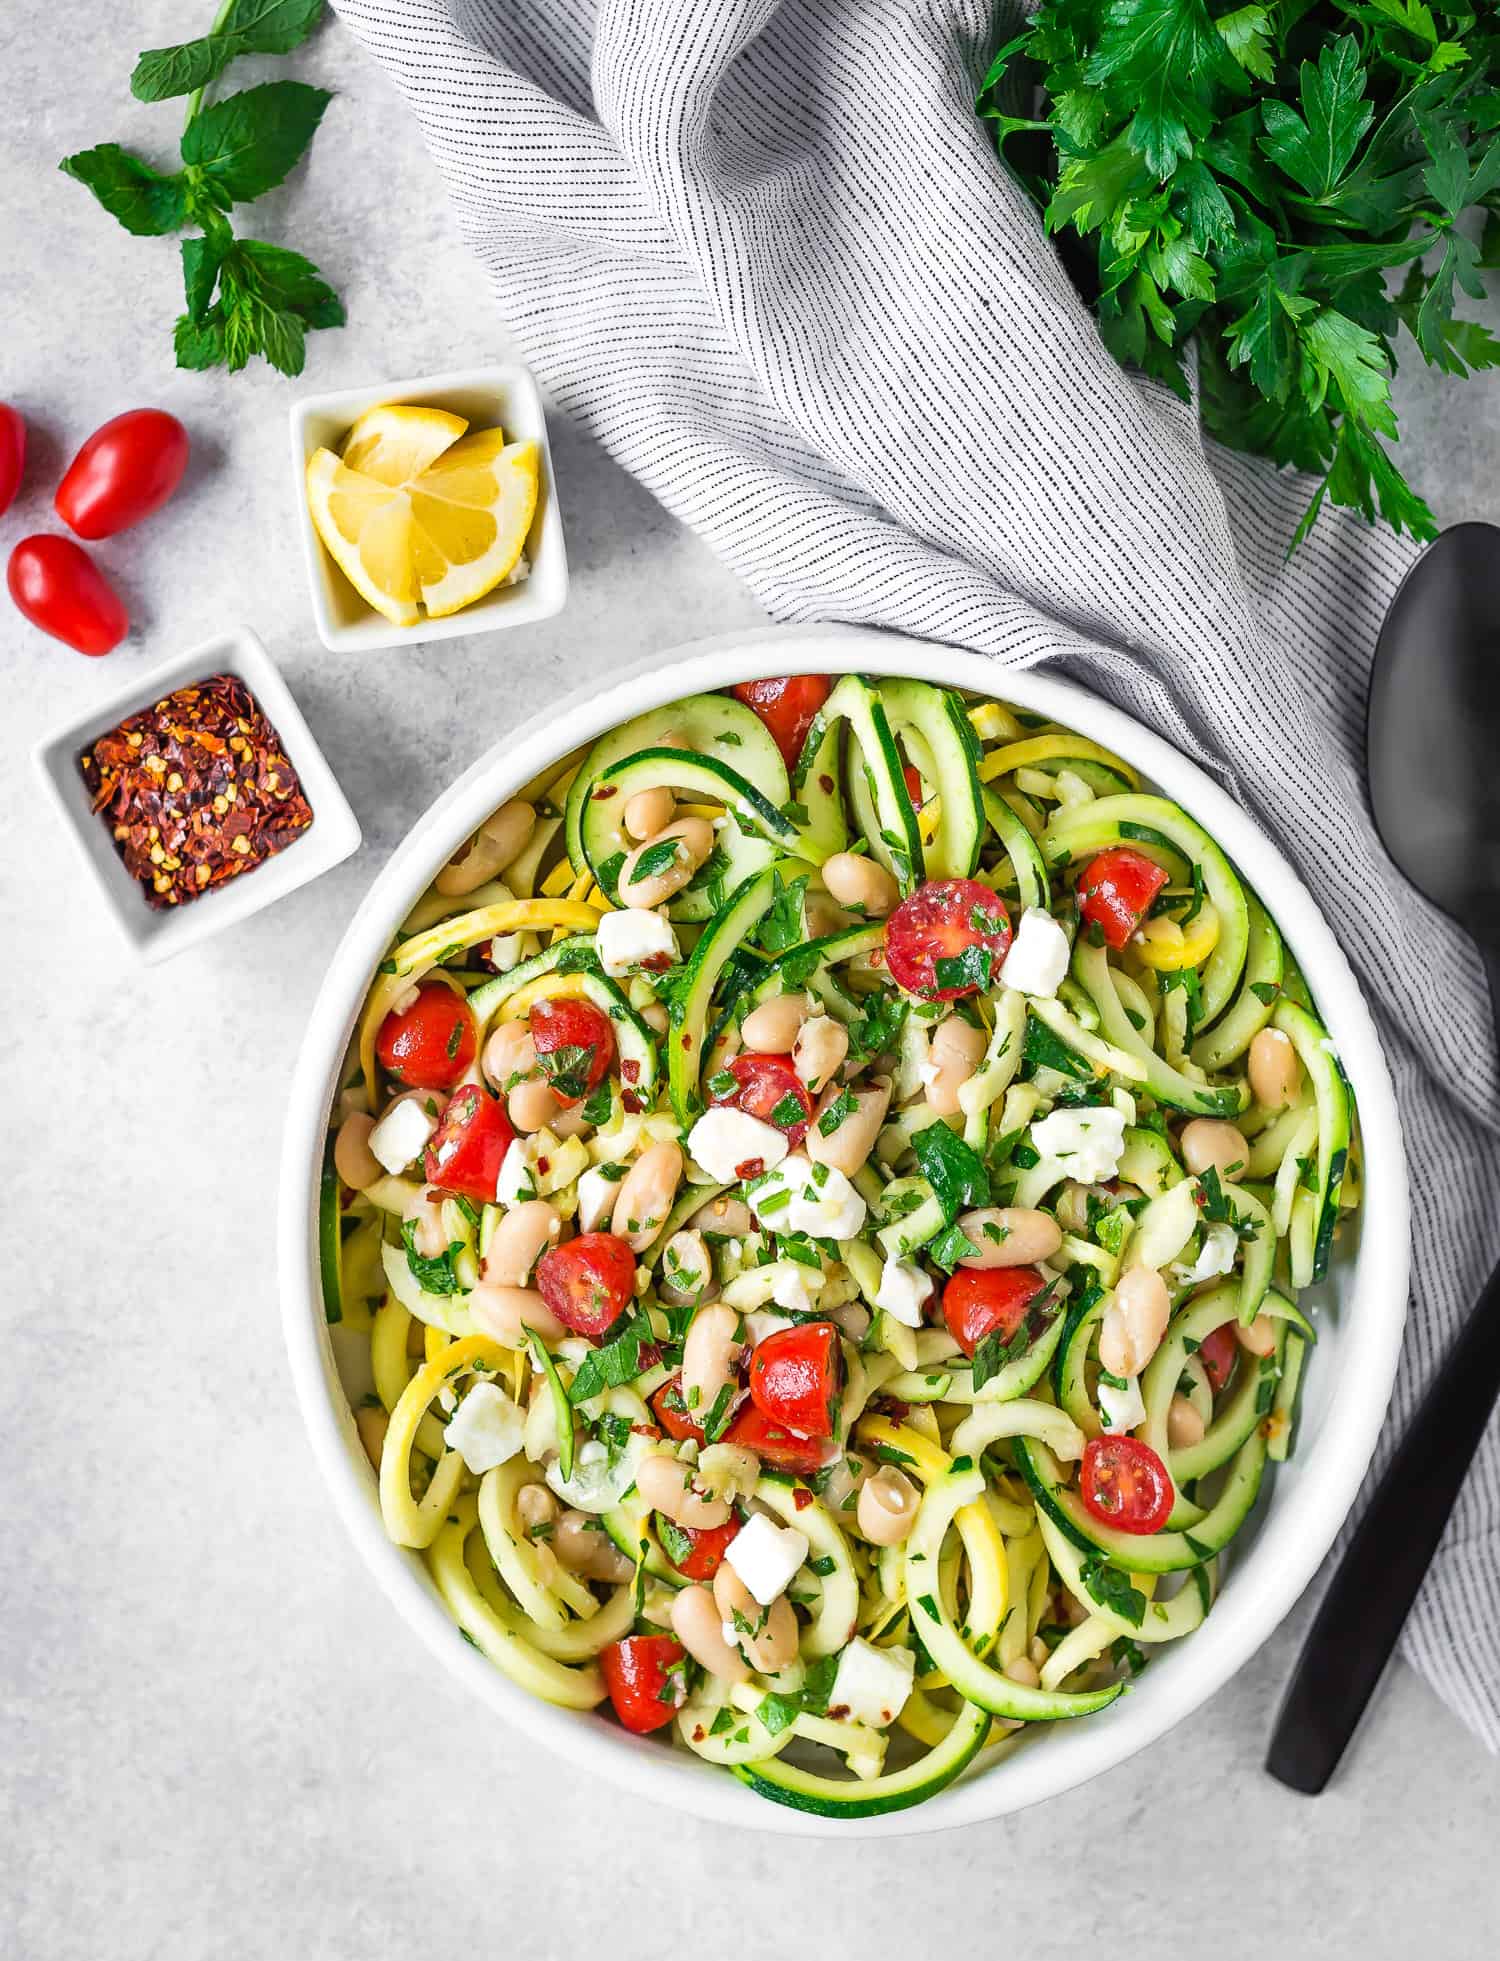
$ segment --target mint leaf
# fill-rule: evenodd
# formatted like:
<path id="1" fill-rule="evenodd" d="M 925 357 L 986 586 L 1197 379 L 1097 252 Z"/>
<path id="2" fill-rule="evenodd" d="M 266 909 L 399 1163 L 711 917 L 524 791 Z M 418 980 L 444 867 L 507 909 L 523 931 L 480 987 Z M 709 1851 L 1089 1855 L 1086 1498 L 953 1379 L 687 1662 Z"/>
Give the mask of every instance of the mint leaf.
<path id="1" fill-rule="evenodd" d="M 181 175 L 163 176 L 133 153 L 112 142 L 64 158 L 58 168 L 89 188 L 95 197 L 126 230 L 138 236 L 163 236 L 182 227 L 187 217 L 185 180 Z"/>
<path id="2" fill-rule="evenodd" d="M 282 182 L 297 162 L 316 130 L 331 96 L 329 92 L 297 81 L 285 80 L 256 86 L 218 101 L 196 115 L 183 132 L 180 151 L 192 185 L 213 203 L 227 209 L 231 203 L 251 201 Z"/>
<path id="3" fill-rule="evenodd" d="M 324 0 L 233 0 L 211 33 L 188 42 L 142 52 L 130 80 L 131 92 L 141 101 L 152 102 L 200 90 L 242 54 L 286 54 L 306 40 L 322 18 Z"/>
<path id="4" fill-rule="evenodd" d="M 951 1224 L 959 1212 L 967 1208 L 986 1205 L 990 1202 L 989 1180 L 982 1160 L 976 1152 L 943 1123 L 939 1121 L 912 1136 L 911 1145 L 921 1172 L 942 1205 L 946 1222 Z"/>
<path id="5" fill-rule="evenodd" d="M 187 319 L 196 325 L 201 325 L 206 318 L 224 255 L 224 247 L 220 242 L 205 235 L 184 240 L 181 248 L 185 294 L 187 303 Z"/>

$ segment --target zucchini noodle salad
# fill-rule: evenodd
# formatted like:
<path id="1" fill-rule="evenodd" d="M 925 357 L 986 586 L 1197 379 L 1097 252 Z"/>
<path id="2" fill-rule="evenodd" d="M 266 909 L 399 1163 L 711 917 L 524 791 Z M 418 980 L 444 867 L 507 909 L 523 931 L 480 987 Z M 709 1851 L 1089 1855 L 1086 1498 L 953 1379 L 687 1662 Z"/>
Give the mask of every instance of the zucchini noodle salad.
<path id="1" fill-rule="evenodd" d="M 464 1639 L 531 1694 L 696 1754 L 776 1803 L 849 1818 L 907 1808 L 1015 1747 L 1029 1727 L 1092 1717 L 1212 1609 L 1222 1558 L 1291 1441 L 1299 1374 L 1314 1333 L 1295 1296 L 1324 1277 L 1343 1216 L 1358 1203 L 1358 1142 L 1346 1076 L 1278 928 L 1208 834 L 1100 745 L 1041 718 L 921 681 L 844 675 L 760 680 L 644 713 L 552 768 L 487 819 L 415 906 L 372 981 L 332 1117 L 320 1212 L 323 1294 L 390 1539 L 420 1552 Z"/>

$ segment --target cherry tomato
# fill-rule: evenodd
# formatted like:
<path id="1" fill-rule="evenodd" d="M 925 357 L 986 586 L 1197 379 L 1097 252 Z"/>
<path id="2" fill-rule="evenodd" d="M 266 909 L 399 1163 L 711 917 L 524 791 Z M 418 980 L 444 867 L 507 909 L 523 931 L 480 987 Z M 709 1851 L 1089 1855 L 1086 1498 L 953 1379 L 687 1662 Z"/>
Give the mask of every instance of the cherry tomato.
<path id="1" fill-rule="evenodd" d="M 536 1268 L 536 1286 L 555 1315 L 570 1330 L 597 1344 L 624 1312 L 633 1297 L 636 1260 L 627 1242 L 609 1232 L 586 1233 L 544 1253 Z"/>
<path id="2" fill-rule="evenodd" d="M 1213 1330 L 1202 1341 L 1197 1354 L 1206 1372 L 1211 1390 L 1216 1395 L 1224 1388 L 1233 1372 L 1239 1353 L 1239 1346 L 1233 1322 L 1228 1322 Z"/>
<path id="3" fill-rule="evenodd" d="M 1129 1435 L 1091 1438 L 1085 1448 L 1079 1490 L 1086 1509 L 1100 1522 L 1131 1535 L 1150 1535 L 1162 1529 L 1174 1506 L 1174 1488 L 1163 1461 L 1149 1445 Z"/>
<path id="4" fill-rule="evenodd" d="M 812 1438 L 829 1438 L 833 1432 L 844 1365 L 837 1326 L 830 1322 L 810 1322 L 774 1333 L 755 1347 L 750 1362 L 749 1385 L 752 1401 L 767 1418 L 800 1435 Z"/>
<path id="5" fill-rule="evenodd" d="M 636 1734 L 647 1734 L 670 1723 L 686 1696 L 683 1665 L 686 1651 L 674 1637 L 664 1634 L 626 1637 L 603 1648 L 598 1658 L 613 1706 L 623 1726 Z"/>
<path id="6" fill-rule="evenodd" d="M 667 1436 L 675 1440 L 692 1440 L 701 1444 L 706 1441 L 702 1428 L 689 1412 L 682 1394 L 679 1372 L 671 1376 L 649 1399 L 650 1406 L 657 1423 Z"/>
<path id="7" fill-rule="evenodd" d="M 1141 853 L 1124 846 L 1109 848 L 1090 860 L 1075 887 L 1082 919 L 1099 926 L 1108 946 L 1121 951 L 1141 924 L 1155 898 L 1168 881 L 1166 870 Z"/>
<path id="8" fill-rule="evenodd" d="M 7 586 L 17 607 L 33 625 L 90 657 L 109 653 L 126 634 L 129 622 L 125 607 L 110 584 L 83 549 L 71 540 L 39 533 L 19 541 L 10 555 Z"/>
<path id="9" fill-rule="evenodd" d="M 776 742 L 789 771 L 793 771 L 800 757 L 809 727 L 831 692 L 833 680 L 827 675 L 815 674 L 759 680 L 735 685 L 733 692 L 738 699 L 754 710 Z"/>
<path id="10" fill-rule="evenodd" d="M 992 982 L 1011 944 L 1012 928 L 1005 902 L 986 886 L 970 878 L 928 882 L 897 906 L 886 925 L 886 960 L 893 978 L 908 992 L 928 1000 L 951 1000 L 974 993 Z"/>
<path id="11" fill-rule="evenodd" d="M 565 1107 L 582 1101 L 607 1075 L 615 1056 L 615 1041 L 609 1017 L 591 1002 L 579 999 L 541 999 L 530 1009 L 529 1026 L 543 1077 Z"/>
<path id="12" fill-rule="evenodd" d="M 838 1454 L 827 1437 L 807 1437 L 799 1435 L 767 1414 L 752 1400 L 743 1407 L 730 1426 L 724 1441 L 749 1449 L 773 1468 L 794 1475 L 809 1477 Z"/>
<path id="13" fill-rule="evenodd" d="M 680 1526 L 658 1514 L 656 1520 L 658 1538 L 674 1568 L 692 1581 L 710 1581 L 718 1570 L 728 1546 L 740 1530 L 740 1522 L 733 1517 L 720 1527 L 703 1529 Z"/>
<path id="14" fill-rule="evenodd" d="M 723 1094 L 711 1093 L 711 1101 L 717 1104 L 732 1104 L 752 1116 L 785 1131 L 790 1149 L 796 1149 L 802 1142 L 815 1108 L 813 1097 L 797 1075 L 790 1056 L 742 1052 L 728 1064 L 728 1073 L 735 1077 L 736 1089 Z"/>
<path id="15" fill-rule="evenodd" d="M 961 1268 L 954 1272 L 943 1288 L 942 1311 L 948 1329 L 965 1354 L 972 1357 L 980 1342 L 998 1332 L 1002 1345 L 1008 1344 L 1023 1322 L 1033 1299 L 1047 1284 L 1045 1276 L 1033 1265 L 1010 1268 L 977 1269 Z"/>
<path id="16" fill-rule="evenodd" d="M 20 413 L 8 404 L 0 401 L 0 514 L 4 513 L 14 500 L 23 477 L 26 445 L 26 427 Z"/>
<path id="17" fill-rule="evenodd" d="M 185 428 L 174 416 L 156 409 L 135 409 L 106 422 L 88 438 L 70 464 L 55 494 L 54 505 L 58 516 L 80 537 L 93 540 L 109 537 L 138 523 L 162 506 L 176 490 L 188 462 L 189 440 Z"/>
<path id="18" fill-rule="evenodd" d="M 460 1194 L 478 1203 L 495 1203 L 498 1178 L 503 1160 L 515 1134 L 503 1106 L 490 1093 L 471 1083 L 460 1088 L 449 1101 L 440 1119 L 438 1128 L 425 1150 L 424 1167 L 428 1182 L 442 1191 Z"/>
<path id="19" fill-rule="evenodd" d="M 903 765 L 903 777 L 908 796 L 914 806 L 919 806 L 922 801 L 922 785 L 920 772 L 910 763 Z"/>
<path id="20" fill-rule="evenodd" d="M 473 1018 L 463 997 L 441 982 L 422 984 L 416 1002 L 402 1012 L 391 1011 L 382 1023 L 375 1047 L 380 1064 L 392 1077 L 410 1087 L 445 1089 L 453 1087 L 470 1067 L 476 1054 L 477 1038 Z"/>

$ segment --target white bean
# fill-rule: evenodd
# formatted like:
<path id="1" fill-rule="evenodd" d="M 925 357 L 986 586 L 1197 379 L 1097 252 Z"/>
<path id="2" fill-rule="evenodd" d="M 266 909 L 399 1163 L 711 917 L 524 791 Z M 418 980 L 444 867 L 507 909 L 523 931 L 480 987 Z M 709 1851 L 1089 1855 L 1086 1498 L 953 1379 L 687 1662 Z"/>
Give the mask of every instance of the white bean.
<path id="1" fill-rule="evenodd" d="M 701 1309 L 692 1322 L 684 1341 L 681 1371 L 681 1391 L 689 1411 L 701 1412 L 699 1420 L 712 1410 L 723 1389 L 734 1381 L 739 1351 L 739 1319 L 734 1310 L 720 1303 Z"/>
<path id="2" fill-rule="evenodd" d="M 690 1225 L 701 1232 L 733 1237 L 743 1237 L 755 1230 L 755 1223 L 747 1205 L 741 1200 L 725 1195 L 721 1195 L 702 1206 L 691 1218 Z"/>
<path id="3" fill-rule="evenodd" d="M 741 1025 L 742 1042 L 746 1049 L 765 1054 L 790 1054 L 810 1010 L 806 993 L 792 992 L 773 997 L 762 1003 L 746 1015 Z"/>
<path id="4" fill-rule="evenodd" d="M 832 1081 L 846 1059 L 849 1048 L 849 1036 L 842 1023 L 830 1014 L 813 1015 L 804 1022 L 797 1036 L 792 1052 L 795 1072 L 812 1093 L 818 1094 Z"/>
<path id="5" fill-rule="evenodd" d="M 957 1014 L 950 1014 L 939 1023 L 931 1038 L 929 1062 L 926 1071 L 926 1099 L 933 1111 L 940 1116 L 954 1115 L 960 1111 L 959 1088 L 976 1073 L 985 1053 L 988 1039 L 983 1029 L 974 1027 Z"/>
<path id="6" fill-rule="evenodd" d="M 487 1039 L 481 1058 L 481 1070 L 489 1084 L 499 1093 L 505 1094 L 519 1081 L 530 1078 L 537 1070 L 537 1056 L 533 1039 L 525 1020 L 512 1020 L 500 1023 Z"/>
<path id="7" fill-rule="evenodd" d="M 384 1169 L 368 1147 L 375 1120 L 366 1112 L 354 1112 L 345 1118 L 335 1137 L 333 1156 L 337 1175 L 346 1186 L 355 1191 L 366 1190 L 384 1175 Z"/>
<path id="8" fill-rule="evenodd" d="M 523 1202 L 504 1214 L 496 1226 L 481 1265 L 482 1280 L 492 1285 L 522 1289 L 526 1287 L 536 1262 L 543 1252 L 559 1240 L 562 1222 L 555 1207 L 546 1201 L 538 1199 Z"/>
<path id="9" fill-rule="evenodd" d="M 713 1580 L 713 1597 L 721 1616 L 721 1625 L 731 1627 L 752 1666 L 762 1673 L 774 1673 L 796 1658 L 798 1635 L 795 1613 L 785 1594 L 777 1598 L 769 1608 L 761 1608 L 727 1560 L 718 1569 Z"/>
<path id="10" fill-rule="evenodd" d="M 1278 1329 L 1274 1319 L 1262 1312 L 1247 1326 L 1235 1323 L 1235 1331 L 1238 1342 L 1247 1352 L 1262 1359 L 1274 1353 L 1278 1338 Z"/>
<path id="11" fill-rule="evenodd" d="M 641 1253 L 653 1243 L 670 1210 L 684 1167 L 683 1153 L 676 1143 L 662 1140 L 648 1147 L 635 1161 L 621 1183 L 611 1217 L 611 1232 L 627 1241 L 634 1252 Z"/>
<path id="12" fill-rule="evenodd" d="M 1181 1131 L 1180 1145 L 1184 1162 L 1190 1172 L 1197 1175 L 1212 1167 L 1222 1178 L 1243 1171 L 1248 1161 L 1248 1147 L 1243 1135 L 1235 1125 L 1224 1120 L 1200 1118 L 1188 1122 Z"/>
<path id="13" fill-rule="evenodd" d="M 623 813 L 624 828 L 629 836 L 639 841 L 648 840 L 660 832 L 672 821 L 675 809 L 675 798 L 671 789 L 665 786 L 657 786 L 636 793 L 627 800 Z"/>
<path id="14" fill-rule="evenodd" d="M 632 1579 L 634 1563 L 623 1555 L 598 1520 L 580 1511 L 571 1508 L 562 1512 L 556 1523 L 550 1542 L 560 1565 L 583 1577 L 620 1585 Z"/>
<path id="15" fill-rule="evenodd" d="M 674 1233 L 663 1251 L 659 1287 L 663 1296 L 678 1306 L 690 1301 L 701 1302 L 713 1288 L 714 1274 L 711 1256 L 702 1232 L 691 1227 Z"/>
<path id="16" fill-rule="evenodd" d="M 1302 1068 L 1295 1046 L 1285 1032 L 1272 1028 L 1262 1028 L 1252 1040 L 1247 1059 L 1247 1070 L 1250 1087 L 1257 1103 L 1268 1109 L 1286 1108 L 1294 1101 L 1301 1088 Z"/>
<path id="17" fill-rule="evenodd" d="M 691 817 L 675 821 L 655 836 L 637 846 L 627 857 L 619 875 L 618 895 L 622 905 L 647 909 L 657 906 L 683 888 L 711 854 L 714 841 L 713 828 L 706 819 Z M 644 877 L 639 876 L 636 869 L 643 855 L 669 840 L 677 841 L 673 861 L 663 869 Z"/>
<path id="18" fill-rule="evenodd" d="M 506 1346 L 517 1348 L 523 1346 L 528 1327 L 546 1342 L 558 1341 L 569 1332 L 552 1312 L 539 1292 L 526 1288 L 497 1285 L 482 1281 L 464 1298 L 477 1328 Z"/>
<path id="19" fill-rule="evenodd" d="M 450 1241 L 441 1219 L 441 1198 L 424 1186 L 403 1206 L 403 1219 L 414 1226 L 413 1244 L 418 1254 L 426 1258 L 439 1259 L 445 1252 Z"/>
<path id="20" fill-rule="evenodd" d="M 903 1543 L 912 1530 L 920 1503 L 920 1496 L 915 1486 L 897 1469 L 887 1465 L 865 1480 L 858 1494 L 856 1515 L 860 1531 L 867 1540 L 879 1546 L 890 1546 Z"/>
<path id="21" fill-rule="evenodd" d="M 841 851 L 828 858 L 821 868 L 824 885 L 840 906 L 868 917 L 884 916 L 893 910 L 899 899 L 899 888 L 893 876 L 881 865 L 865 855 Z"/>
<path id="22" fill-rule="evenodd" d="M 803 1148 L 813 1161 L 827 1164 L 850 1177 L 866 1162 L 889 1107 L 891 1088 L 889 1079 L 877 1078 L 870 1086 L 853 1091 L 855 1107 L 828 1136 L 822 1134 L 820 1119 L 843 1092 L 838 1084 L 831 1084 L 820 1099 L 815 1119 L 808 1129 Z"/>
<path id="23" fill-rule="evenodd" d="M 1122 1377 L 1138 1376 L 1159 1347 L 1170 1316 L 1170 1296 L 1159 1272 L 1147 1267 L 1132 1267 L 1121 1277 L 1100 1325 L 1098 1351 L 1101 1364 L 1109 1373 Z"/>
<path id="24" fill-rule="evenodd" d="M 436 890 L 445 896 L 463 896 L 495 877 L 519 856 L 532 835 L 535 823 L 535 810 L 522 801 L 509 801 L 488 818 L 471 840 L 438 875 L 435 881 Z"/>
<path id="25" fill-rule="evenodd" d="M 1205 1432 L 1205 1421 L 1189 1399 L 1179 1394 L 1174 1394 L 1168 1408 L 1166 1429 L 1168 1442 L 1172 1449 L 1190 1448 L 1201 1442 Z"/>
<path id="26" fill-rule="evenodd" d="M 731 1507 L 723 1498 L 707 1496 L 695 1489 L 692 1467 L 663 1452 L 653 1452 L 643 1457 L 637 1467 L 636 1484 L 641 1501 L 649 1509 L 659 1511 L 679 1525 L 696 1530 L 711 1530 L 728 1522 Z"/>
<path id="27" fill-rule="evenodd" d="M 958 1264 L 966 1268 L 983 1269 L 1028 1265 L 1050 1259 L 1061 1247 L 1062 1233 L 1057 1221 L 1047 1213 L 1029 1208 L 980 1207 L 960 1215 L 956 1224 L 979 1252 L 962 1258 Z"/>
<path id="28" fill-rule="evenodd" d="M 518 1133 L 530 1135 L 548 1126 L 558 1115 L 562 1106 L 551 1086 L 541 1080 L 521 1083 L 511 1090 L 506 1100 L 509 1122 Z"/>
<path id="29" fill-rule="evenodd" d="M 722 1635 L 723 1617 L 708 1586 L 694 1584 L 676 1593 L 671 1603 L 670 1618 L 673 1631 L 686 1650 L 710 1675 L 733 1684 L 744 1682 L 751 1672 L 748 1663 L 738 1649 L 729 1647 Z"/>

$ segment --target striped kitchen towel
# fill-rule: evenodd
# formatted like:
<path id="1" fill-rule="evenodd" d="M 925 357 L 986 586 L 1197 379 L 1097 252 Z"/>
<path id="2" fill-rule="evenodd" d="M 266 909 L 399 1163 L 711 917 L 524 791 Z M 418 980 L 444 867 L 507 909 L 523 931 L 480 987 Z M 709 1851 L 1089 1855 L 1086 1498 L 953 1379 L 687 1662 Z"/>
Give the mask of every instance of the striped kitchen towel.
<path id="1" fill-rule="evenodd" d="M 1408 1135 L 1416 1215 L 1415 1302 L 1395 1407 L 1404 1416 L 1483 1278 L 1500 1235 L 1497 1060 L 1480 962 L 1465 938 L 1402 883 L 1373 837 L 1361 778 L 1363 707 L 1374 638 L 1413 548 L 1330 508 L 1290 564 L 1284 556 L 1308 487 L 1204 443 L 1192 408 L 1117 368 L 971 108 L 993 24 L 992 0 L 335 0 L 340 15 L 404 89 L 509 327 L 551 397 L 735 567 L 776 619 L 872 623 L 989 652 L 1001 666 L 1051 660 L 1215 769 L 1281 844 L 1330 916 L 1378 1014 Z M 1500 1750 L 1500 1438 L 1493 1429 L 1405 1636 L 1406 1652 L 1451 1707 Z"/>

